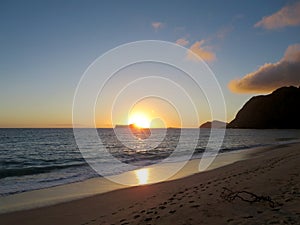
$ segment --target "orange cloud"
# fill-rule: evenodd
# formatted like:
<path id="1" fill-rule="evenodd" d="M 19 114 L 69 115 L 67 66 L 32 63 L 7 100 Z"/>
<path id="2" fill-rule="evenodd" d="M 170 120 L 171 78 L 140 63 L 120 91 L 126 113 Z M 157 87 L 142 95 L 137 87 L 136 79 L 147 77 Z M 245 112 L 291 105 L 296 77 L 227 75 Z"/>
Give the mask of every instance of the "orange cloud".
<path id="1" fill-rule="evenodd" d="M 197 60 L 197 57 L 194 55 L 196 55 L 205 61 L 208 62 L 214 61 L 216 59 L 216 55 L 210 49 L 210 47 L 206 46 L 204 46 L 205 40 L 201 40 L 194 43 L 189 49 L 187 57 L 192 60 Z"/>
<path id="2" fill-rule="evenodd" d="M 300 2 L 296 2 L 296 3 L 284 7 L 277 12 L 269 16 L 263 17 L 263 19 L 255 24 L 254 27 L 261 27 L 269 30 L 274 29 L 281 28 L 289 26 L 296 26 L 300 25 Z"/>
<path id="3" fill-rule="evenodd" d="M 181 38 L 177 40 L 176 43 L 177 44 L 183 46 L 185 46 L 189 44 L 189 41 L 188 40 L 184 38 Z"/>
<path id="4" fill-rule="evenodd" d="M 152 22 L 151 26 L 153 27 L 155 31 L 159 31 L 157 30 L 161 29 L 166 25 L 164 23 L 160 22 Z"/>
<path id="5" fill-rule="evenodd" d="M 232 80 L 228 85 L 229 89 L 233 92 L 238 93 L 265 93 L 270 92 L 280 87 L 285 86 L 300 86 L 300 44 L 296 44 L 288 47 L 282 59 L 275 63 L 268 63 L 262 66 L 258 70 L 244 76 L 244 77 L 240 79 Z"/>

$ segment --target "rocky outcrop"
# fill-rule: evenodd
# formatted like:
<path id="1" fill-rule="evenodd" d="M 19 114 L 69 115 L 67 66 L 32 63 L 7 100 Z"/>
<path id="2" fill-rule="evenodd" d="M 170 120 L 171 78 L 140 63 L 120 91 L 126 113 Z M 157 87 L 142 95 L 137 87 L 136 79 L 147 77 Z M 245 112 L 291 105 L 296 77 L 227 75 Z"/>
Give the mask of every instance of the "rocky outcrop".
<path id="1" fill-rule="evenodd" d="M 222 128 L 226 128 L 227 124 L 226 122 L 218 121 L 219 120 L 215 120 L 213 121 L 209 121 L 205 123 L 204 123 L 199 127 L 202 128 L 213 128 L 211 127 L 220 129 Z"/>

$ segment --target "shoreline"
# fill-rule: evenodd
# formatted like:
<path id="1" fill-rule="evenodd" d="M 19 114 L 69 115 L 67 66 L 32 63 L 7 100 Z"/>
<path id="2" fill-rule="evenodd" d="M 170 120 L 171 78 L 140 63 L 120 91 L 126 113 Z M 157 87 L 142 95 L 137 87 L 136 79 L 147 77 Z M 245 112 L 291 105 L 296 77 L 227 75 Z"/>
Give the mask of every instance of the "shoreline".
<path id="1" fill-rule="evenodd" d="M 122 181 L 129 181 L 132 185 L 121 185 L 103 177 L 96 177 L 81 181 L 45 188 L 28 191 L 0 197 L 0 215 L 2 214 L 50 206 L 62 203 L 66 203 L 75 200 L 79 200 L 84 198 L 106 193 L 117 190 L 120 190 L 126 188 L 135 187 L 146 184 L 139 184 L 139 182 L 136 178 L 136 171 L 140 170 L 141 169 L 129 171 L 117 175 L 107 176 L 111 178 L 115 177 L 120 179 Z M 140 168 L 143 169 L 149 169 L 153 175 L 148 180 L 146 185 L 181 179 L 189 176 L 218 168 L 229 165 L 235 162 L 248 159 L 254 152 L 263 151 L 267 148 L 270 148 L 274 145 L 264 146 L 227 152 L 218 154 L 210 166 L 205 171 L 199 171 L 198 166 L 200 162 L 201 158 L 190 159 L 176 174 L 164 180 L 164 171 L 172 171 L 176 167 L 185 162 L 171 162 L 160 164 L 156 164 Z"/>
<path id="2" fill-rule="evenodd" d="M 114 191 L 133 187 L 137 187 L 146 184 L 139 184 L 139 181 L 136 177 L 136 172 L 140 169 L 120 173 L 122 174 L 107 176 L 111 178 L 133 183 L 129 185 L 123 185 L 112 181 L 104 177 L 96 177 L 81 181 L 45 188 L 28 191 L 0 197 L 0 202 L 3 202 L 0 206 L 0 215 L 2 214 L 34 209 L 64 203 Z M 165 171 L 171 171 L 180 164 L 185 162 L 172 162 L 147 166 L 143 167 L 151 171 L 152 177 L 148 178 L 146 185 L 148 185 L 181 179 L 187 177 L 226 166 L 227 166 L 236 162 L 246 160 L 250 158 L 254 158 L 262 152 L 269 151 L 270 149 L 277 148 L 283 145 L 284 144 L 277 144 L 233 151 L 218 154 L 212 163 L 206 170 L 202 171 L 198 170 L 201 158 L 191 159 L 176 173 L 172 176 L 165 179 Z M 203 158 L 204 162 L 207 159 Z"/>
<path id="3" fill-rule="evenodd" d="M 44 207 L 8 213 L 0 215 L 0 220 L 7 224 L 113 224 L 138 224 L 142 223 L 159 224 L 172 223 L 176 224 L 231 223 L 237 224 L 243 222 L 254 223 L 271 221 L 281 223 L 285 221 L 292 224 L 300 219 L 299 211 L 300 191 L 300 178 L 299 174 L 300 164 L 300 143 L 259 148 L 251 152 L 248 159 L 239 160 L 229 165 L 191 175 L 183 178 L 152 184 L 125 188 L 53 205 Z M 236 199 L 230 203 L 220 197 L 225 187 L 233 191 L 245 190 L 257 195 L 269 196 L 277 204 L 275 208 L 271 208 L 264 202 L 259 202 L 252 204 Z"/>

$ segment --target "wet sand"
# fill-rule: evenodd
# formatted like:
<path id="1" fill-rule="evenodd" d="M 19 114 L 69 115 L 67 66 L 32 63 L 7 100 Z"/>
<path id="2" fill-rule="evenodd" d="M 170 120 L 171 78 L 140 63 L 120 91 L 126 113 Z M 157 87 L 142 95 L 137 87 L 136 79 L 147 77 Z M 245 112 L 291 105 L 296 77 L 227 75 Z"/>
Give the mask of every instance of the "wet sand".
<path id="1" fill-rule="evenodd" d="M 270 147 L 254 151 L 250 158 L 222 167 L 175 180 L 117 190 L 77 200 L 45 207 L 9 213 L 0 215 L 0 224 L 7 224 L 93 224 L 196 224 L 297 224 L 300 220 L 300 143 Z"/>

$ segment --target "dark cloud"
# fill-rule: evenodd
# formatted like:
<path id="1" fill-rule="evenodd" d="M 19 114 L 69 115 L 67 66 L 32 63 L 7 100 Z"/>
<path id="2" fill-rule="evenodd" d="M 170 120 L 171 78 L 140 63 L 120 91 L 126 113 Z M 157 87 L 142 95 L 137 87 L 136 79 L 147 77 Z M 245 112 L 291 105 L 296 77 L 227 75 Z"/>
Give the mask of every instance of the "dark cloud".
<path id="1" fill-rule="evenodd" d="M 244 77 L 240 79 L 233 80 L 228 84 L 229 88 L 232 92 L 241 93 L 263 93 L 270 92 L 280 87 L 285 86 L 300 86 L 300 44 L 296 44 L 288 47 L 283 58 L 279 61 L 275 63 L 269 63 L 262 66 L 257 70 L 244 76 Z"/>

